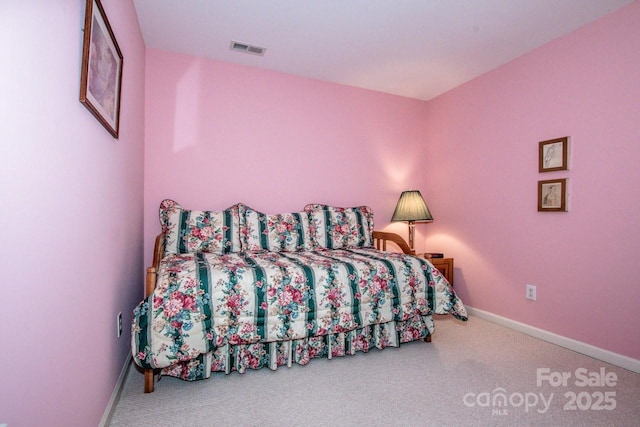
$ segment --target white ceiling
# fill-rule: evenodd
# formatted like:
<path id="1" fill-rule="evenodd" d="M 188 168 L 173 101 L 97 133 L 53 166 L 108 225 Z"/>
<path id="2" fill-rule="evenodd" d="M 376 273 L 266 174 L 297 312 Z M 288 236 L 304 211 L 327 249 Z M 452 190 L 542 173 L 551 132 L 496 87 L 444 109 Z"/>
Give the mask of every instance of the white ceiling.
<path id="1" fill-rule="evenodd" d="M 418 99 L 428 100 L 617 9 L 634 0 L 194 0 L 134 0 L 146 46 L 241 64 Z M 229 49 L 232 40 L 267 48 L 264 57 L 237 52 Z"/>

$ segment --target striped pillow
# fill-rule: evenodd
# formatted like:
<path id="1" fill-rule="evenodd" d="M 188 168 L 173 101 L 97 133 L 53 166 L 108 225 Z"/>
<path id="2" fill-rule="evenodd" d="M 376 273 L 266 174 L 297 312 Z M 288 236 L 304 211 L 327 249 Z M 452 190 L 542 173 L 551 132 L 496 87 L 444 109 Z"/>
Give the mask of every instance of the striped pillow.
<path id="1" fill-rule="evenodd" d="M 202 252 L 221 254 L 240 251 L 239 205 L 235 205 L 223 211 L 204 211 L 186 210 L 175 201 L 166 199 L 160 203 L 160 220 L 165 239 L 165 252 L 178 254 Z"/>
<path id="2" fill-rule="evenodd" d="M 365 206 L 346 208 L 315 204 L 310 204 L 305 207 L 305 211 L 309 214 L 310 226 L 310 230 L 314 245 L 329 249 L 336 249 L 354 247 L 373 247 L 373 231 L 374 227 L 373 216 L 373 212 L 370 207 Z"/>
<path id="3" fill-rule="evenodd" d="M 255 251 L 288 252 L 311 250 L 312 248 L 308 217 L 306 212 L 276 214 L 268 215 L 257 211 L 247 206 L 241 205 L 241 235 L 242 247 L 244 251 Z"/>

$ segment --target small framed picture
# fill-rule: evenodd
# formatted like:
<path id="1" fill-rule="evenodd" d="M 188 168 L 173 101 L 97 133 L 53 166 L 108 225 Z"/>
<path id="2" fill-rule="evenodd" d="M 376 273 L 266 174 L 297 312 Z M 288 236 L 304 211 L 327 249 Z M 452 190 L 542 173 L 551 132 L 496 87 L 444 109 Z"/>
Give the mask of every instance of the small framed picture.
<path id="1" fill-rule="evenodd" d="M 87 0 L 84 29 L 80 97 L 80 101 L 116 139 L 119 134 L 119 123 L 120 103 L 123 57 L 102 6 L 99 0 Z"/>
<path id="2" fill-rule="evenodd" d="M 565 137 L 539 142 L 539 172 L 546 172 L 564 170 L 568 170 L 568 159 L 569 137 Z"/>
<path id="3" fill-rule="evenodd" d="M 567 178 L 558 179 L 538 181 L 538 211 L 543 212 L 567 212 Z"/>

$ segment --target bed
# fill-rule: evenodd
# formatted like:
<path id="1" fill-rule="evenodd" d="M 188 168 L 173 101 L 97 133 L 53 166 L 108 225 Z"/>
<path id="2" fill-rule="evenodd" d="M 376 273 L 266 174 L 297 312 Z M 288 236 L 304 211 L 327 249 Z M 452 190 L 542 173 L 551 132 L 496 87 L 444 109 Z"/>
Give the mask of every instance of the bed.
<path id="1" fill-rule="evenodd" d="M 244 372 L 248 369 L 275 368 L 295 363 L 302 365 L 317 357 L 335 357 L 398 346 L 405 342 L 430 339 L 434 331 L 433 314 L 451 314 L 462 321 L 468 319 L 464 306 L 442 274 L 425 259 L 411 255 L 405 242 L 397 235 L 373 230 L 373 214 L 368 207 L 339 208 L 322 205 L 308 205 L 302 212 L 267 215 L 241 204 L 222 211 L 189 211 L 169 199 L 161 202 L 160 217 L 163 231 L 155 240 L 153 265 L 147 269 L 146 298 L 135 307 L 132 328 L 132 352 L 135 363 L 145 371 L 145 393 L 154 391 L 154 375 L 167 375 L 190 381 L 209 378 L 212 372 Z M 402 252 L 385 250 L 389 241 Z"/>

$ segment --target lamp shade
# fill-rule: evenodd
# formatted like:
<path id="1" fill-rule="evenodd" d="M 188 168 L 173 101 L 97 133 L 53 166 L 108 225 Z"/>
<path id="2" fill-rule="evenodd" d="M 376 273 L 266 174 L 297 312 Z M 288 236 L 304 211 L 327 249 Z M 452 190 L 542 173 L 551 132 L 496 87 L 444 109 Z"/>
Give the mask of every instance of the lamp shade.
<path id="1" fill-rule="evenodd" d="M 434 220 L 419 190 L 410 190 L 402 192 L 392 217 L 391 221 L 419 221 L 430 222 Z"/>

